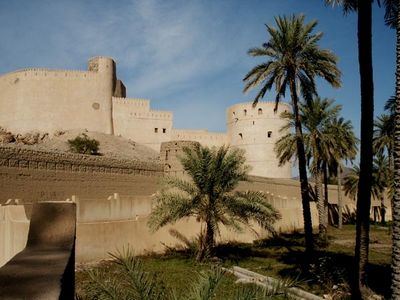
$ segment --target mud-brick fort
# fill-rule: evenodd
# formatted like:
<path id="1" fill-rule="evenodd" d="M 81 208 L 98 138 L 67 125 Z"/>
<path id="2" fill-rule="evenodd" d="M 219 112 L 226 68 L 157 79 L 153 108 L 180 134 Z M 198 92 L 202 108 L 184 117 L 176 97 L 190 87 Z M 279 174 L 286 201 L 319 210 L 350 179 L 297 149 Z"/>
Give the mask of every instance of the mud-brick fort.
<path id="1" fill-rule="evenodd" d="M 254 108 L 251 102 L 236 104 L 226 110 L 227 133 L 210 132 L 206 130 L 195 130 L 177 129 L 173 127 L 173 112 L 151 110 L 150 100 L 126 98 L 126 89 L 122 81 L 117 78 L 115 61 L 107 57 L 94 57 L 88 61 L 88 71 L 37 69 L 25 69 L 5 74 L 0 77 L 0 106 L 4 108 L 0 113 L 0 125 L 15 133 L 26 133 L 34 130 L 51 134 L 59 130 L 81 129 L 121 136 L 160 151 L 162 142 L 175 141 L 196 141 L 207 146 L 232 145 L 246 150 L 247 162 L 252 168 L 251 175 L 278 178 L 291 178 L 291 164 L 279 167 L 273 148 L 276 141 L 281 134 L 279 130 L 285 122 L 279 118 L 280 112 L 290 109 L 286 103 L 281 104 L 277 113 L 273 112 L 274 102 L 261 102 Z"/>
<path id="2" fill-rule="evenodd" d="M 86 129 L 92 134 L 103 137 L 114 146 L 114 152 L 122 152 L 124 148 L 139 154 L 128 158 L 121 156 L 93 156 L 70 153 L 58 148 L 39 148 L 23 145 L 0 144 L 0 267 L 26 246 L 33 202 L 42 201 L 64 201 L 68 199 L 76 202 L 76 261 L 81 262 L 101 259 L 129 244 L 137 254 L 166 250 L 164 245 L 174 246 L 178 241 L 169 234 L 169 229 L 174 228 L 189 238 L 198 235 L 201 226 L 191 217 L 153 233 L 149 232 L 147 221 L 152 209 L 152 198 L 161 188 L 162 179 L 166 174 L 179 175 L 184 172 L 177 159 L 182 152 L 182 147 L 199 143 L 209 146 L 231 145 L 246 150 L 247 164 L 252 165 L 251 182 L 240 182 L 238 190 L 264 191 L 267 195 L 267 201 L 279 210 L 283 218 L 275 224 L 277 232 L 303 228 L 303 216 L 299 183 L 291 178 L 291 165 L 279 167 L 273 148 L 277 139 L 283 134 L 280 130 L 284 122 L 279 117 L 280 112 L 290 109 L 287 104 L 281 104 L 277 113 L 273 113 L 274 103 L 262 102 L 253 107 L 251 102 L 233 105 L 226 110 L 227 129 L 225 133 L 215 133 L 204 130 L 186 130 L 173 128 L 173 116 L 171 112 L 151 110 L 149 100 L 126 98 L 126 86 L 117 78 L 115 62 L 105 57 L 96 57 L 89 60 L 88 71 L 74 71 L 39 69 L 24 69 L 0 76 L 0 126 L 15 134 L 24 134 L 33 131 L 51 134 L 59 132 L 51 138 L 56 141 L 61 131 L 81 132 Z M 240 233 L 221 227 L 220 241 L 235 241 L 250 242 L 267 234 L 262 229 L 255 228 L 259 235 L 255 236 L 253 231 L 247 229 Z M 337 202 L 337 186 L 329 186 L 329 203 L 334 207 Z M 311 203 L 313 226 L 318 226 L 315 203 Z M 350 212 L 354 208 L 353 200 L 343 197 Z M 378 207 L 381 202 L 373 200 L 372 206 Z M 148 158 L 144 155 L 151 152 Z"/>

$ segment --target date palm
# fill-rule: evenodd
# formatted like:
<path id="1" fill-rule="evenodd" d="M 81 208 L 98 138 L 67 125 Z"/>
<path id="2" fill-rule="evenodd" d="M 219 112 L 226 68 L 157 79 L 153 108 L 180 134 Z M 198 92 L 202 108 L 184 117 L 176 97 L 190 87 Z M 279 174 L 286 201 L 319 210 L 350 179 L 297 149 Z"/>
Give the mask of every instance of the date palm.
<path id="1" fill-rule="evenodd" d="M 192 148 L 184 148 L 184 155 L 180 160 L 185 171 L 190 176 L 191 181 L 174 177 L 166 178 L 166 188 L 156 194 L 154 206 L 148 224 L 152 230 L 156 230 L 168 224 L 172 224 L 183 218 L 193 217 L 202 224 L 202 231 L 200 235 L 197 260 L 202 261 L 207 255 L 211 255 L 215 244 L 215 237 L 218 232 L 220 223 L 240 230 L 240 224 L 247 224 L 251 221 L 255 221 L 264 229 L 273 232 L 273 223 L 280 218 L 279 212 L 266 202 L 266 193 L 251 191 L 242 192 L 234 190 L 240 181 L 246 181 L 248 168 L 245 164 L 245 159 L 241 150 L 224 147 L 217 149 L 211 149 L 198 145 Z"/>
<path id="2" fill-rule="evenodd" d="M 362 1 L 354 0 L 324 0 L 328 4 L 342 6 L 345 12 L 353 11 L 357 11 L 358 19 L 357 25 L 359 66 L 361 101 L 361 135 L 360 158 L 360 176 L 357 200 L 356 242 L 355 251 L 355 261 L 356 275 L 352 287 L 352 296 L 357 299 L 362 297 L 361 291 L 366 287 L 366 269 L 368 262 L 369 236 L 369 218 L 371 203 L 371 196 L 373 153 L 372 143 L 373 137 L 374 100 L 373 96 L 374 92 L 373 77 L 372 54 L 372 6 L 373 0 Z M 386 10 L 386 20 L 389 25 L 393 26 L 394 21 L 392 17 L 396 15 L 395 10 L 398 6 L 395 0 L 385 0 L 384 3 Z M 400 274 L 399 276 L 399 294 L 400 292 Z M 400 235 L 399 237 L 399 247 L 400 245 Z M 400 257 L 399 259 L 399 268 L 400 266 Z M 399 39 L 399 31 L 397 37 Z"/>
<path id="3" fill-rule="evenodd" d="M 338 229 L 342 228 L 343 218 L 343 205 L 342 192 L 341 175 L 343 168 L 343 161 L 353 160 L 357 153 L 357 148 L 358 140 L 355 136 L 353 131 L 353 127 L 350 121 L 345 121 L 342 117 L 333 119 L 329 126 L 329 130 L 332 136 L 336 137 L 334 140 L 335 144 L 332 148 L 332 154 L 329 160 L 328 164 L 330 168 L 332 173 L 337 176 L 338 199 Z"/>
<path id="4" fill-rule="evenodd" d="M 352 131 L 352 127 L 350 122 L 337 117 L 342 107 L 338 105 L 334 105 L 334 101 L 330 99 L 321 99 L 317 97 L 300 107 L 300 114 L 302 121 L 304 143 L 311 173 L 315 179 L 316 194 L 319 217 L 319 232 L 320 238 L 326 238 L 328 219 L 328 203 L 327 194 L 323 198 L 322 187 L 323 180 L 327 185 L 327 179 L 325 175 L 326 166 L 334 166 L 336 170 L 341 160 L 349 158 L 355 155 L 356 149 L 356 140 Z M 297 149 L 296 150 L 295 136 L 292 132 L 284 136 L 276 142 L 275 150 L 280 163 L 283 164 L 289 161 L 295 156 Z M 294 127 L 294 115 L 291 113 L 283 113 L 282 117 L 288 120 L 287 125 L 281 129 L 285 131 Z"/>
<path id="5" fill-rule="evenodd" d="M 267 61 L 256 66 L 249 71 L 243 79 L 245 83 L 244 92 L 262 86 L 254 100 L 254 106 L 269 91 L 275 86 L 275 94 L 276 110 L 282 97 L 285 97 L 286 90 L 289 89 L 295 121 L 296 143 L 300 179 L 306 246 L 306 251 L 309 255 L 313 249 L 312 224 L 310 206 L 310 197 L 306 166 L 306 160 L 301 122 L 299 111 L 299 91 L 304 100 L 309 101 L 317 94 L 315 78 L 321 77 L 334 87 L 340 87 L 340 73 L 336 66 L 337 58 L 331 51 L 319 48 L 318 43 L 322 37 L 323 33 L 313 33 L 318 21 L 304 22 L 304 15 L 299 16 L 281 17 L 275 17 L 277 27 L 265 25 L 270 39 L 260 47 L 252 48 L 248 51 L 249 55 L 256 57 L 266 57 Z"/>
<path id="6" fill-rule="evenodd" d="M 383 114 L 377 118 L 374 123 L 375 128 L 374 133 L 374 137 L 373 142 L 374 152 L 387 153 L 390 167 L 393 167 L 393 159 L 394 137 L 394 114 L 391 115 Z"/>
<path id="7" fill-rule="evenodd" d="M 374 161 L 372 172 L 372 180 L 371 193 L 373 198 L 381 200 L 381 216 L 383 223 L 385 218 L 385 213 L 384 196 L 390 186 L 390 177 L 391 175 L 388 166 L 388 160 L 385 156 L 379 153 L 374 157 Z M 358 192 L 360 176 L 360 170 L 359 166 L 354 166 L 351 170 L 349 174 L 344 178 L 344 186 L 345 194 L 355 200 Z"/>

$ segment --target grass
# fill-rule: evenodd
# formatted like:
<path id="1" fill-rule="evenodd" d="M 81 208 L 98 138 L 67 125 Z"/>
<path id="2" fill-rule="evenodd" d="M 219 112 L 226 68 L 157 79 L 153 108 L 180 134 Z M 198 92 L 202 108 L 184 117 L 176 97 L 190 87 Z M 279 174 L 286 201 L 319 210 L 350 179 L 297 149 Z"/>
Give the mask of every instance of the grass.
<path id="1" fill-rule="evenodd" d="M 256 241 L 252 244 L 232 243 L 219 245 L 215 252 L 218 258 L 215 263 L 225 267 L 238 266 L 246 268 L 259 273 L 277 278 L 296 278 L 300 281 L 303 288 L 309 291 L 320 295 L 335 292 L 348 290 L 347 282 L 352 278 L 354 267 L 353 259 L 354 255 L 355 225 L 347 225 L 341 230 L 333 227 L 329 227 L 329 242 L 327 246 L 316 250 L 312 264 L 304 269 L 304 241 L 301 233 L 281 234 L 274 238 Z M 177 295 L 185 295 L 188 288 L 197 277 L 199 272 L 210 270 L 212 264 L 200 264 L 195 262 L 193 256 L 184 251 L 169 251 L 167 255 L 152 255 L 142 257 L 146 271 L 156 275 L 167 287 L 175 290 Z M 390 280 L 391 240 L 388 227 L 384 227 L 371 224 L 369 265 L 368 270 L 368 283 L 372 290 L 378 294 L 388 297 Z M 223 278 L 217 299 L 232 299 L 235 279 L 230 275 Z M 77 272 L 76 276 L 77 286 L 77 291 L 81 290 L 87 279 L 84 272 Z M 97 267 L 102 268 L 108 268 L 110 264 L 104 261 Z"/>

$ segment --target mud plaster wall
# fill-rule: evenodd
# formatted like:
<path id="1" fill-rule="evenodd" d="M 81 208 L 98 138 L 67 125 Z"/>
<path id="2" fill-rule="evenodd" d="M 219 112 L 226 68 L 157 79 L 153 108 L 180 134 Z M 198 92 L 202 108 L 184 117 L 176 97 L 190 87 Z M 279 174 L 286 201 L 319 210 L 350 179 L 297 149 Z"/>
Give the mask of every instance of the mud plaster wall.
<path id="1" fill-rule="evenodd" d="M 0 147 L 0 204 L 11 198 L 17 198 L 29 203 L 47 200 L 64 200 L 74 195 L 83 198 L 105 198 L 117 192 L 123 195 L 133 195 L 139 197 L 148 197 L 158 189 L 158 182 L 163 175 L 163 165 L 155 162 L 130 161 L 109 159 L 102 157 L 73 154 L 38 151 L 27 149 L 18 149 L 10 147 Z"/>

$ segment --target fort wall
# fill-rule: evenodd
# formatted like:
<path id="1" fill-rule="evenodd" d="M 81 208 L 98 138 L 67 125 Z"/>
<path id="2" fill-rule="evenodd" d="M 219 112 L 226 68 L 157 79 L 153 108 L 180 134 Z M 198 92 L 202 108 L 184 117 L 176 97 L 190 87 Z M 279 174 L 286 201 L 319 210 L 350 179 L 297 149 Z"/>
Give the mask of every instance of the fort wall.
<path id="1" fill-rule="evenodd" d="M 171 136 L 173 117 L 172 113 L 167 111 L 159 111 L 151 110 L 149 100 L 112 97 L 113 107 L 114 134 L 128 138 L 147 146 L 159 152 L 160 150 L 161 143 L 170 140 Z"/>
<path id="2" fill-rule="evenodd" d="M 229 145 L 229 139 L 226 133 L 212 132 L 207 131 L 209 130 L 203 129 L 173 129 L 172 131 L 171 140 L 174 141 L 178 140 L 185 141 L 195 141 L 200 143 L 201 145 L 209 147 L 220 147 L 224 145 Z"/>
<path id="3" fill-rule="evenodd" d="M 74 195 L 85 198 L 104 198 L 117 192 L 123 195 L 134 195 L 138 197 L 149 197 L 158 189 L 158 182 L 163 175 L 163 164 L 156 162 L 117 160 L 98 156 L 94 156 L 64 153 L 37 151 L 26 149 L 18 149 L 11 147 L 0 147 L 0 204 L 10 198 L 15 199 L 21 199 L 26 203 L 33 203 L 39 199 L 43 201 L 52 200 L 64 200 Z"/>
<path id="4" fill-rule="evenodd" d="M 112 134 L 111 109 L 111 100 L 113 85 L 114 62 L 107 58 L 93 58 L 90 63 L 98 62 L 98 69 L 86 71 L 74 71 L 39 69 L 26 69 L 6 74 L 0 77 L 0 88 L 1 92 L 0 105 L 7 113 L 0 114 L 0 125 L 13 132 L 24 133 L 32 130 L 52 133 L 57 130 L 63 130 L 80 128 Z"/>
<path id="5" fill-rule="evenodd" d="M 274 178 L 291 178 L 291 164 L 288 163 L 280 167 L 274 151 L 275 142 L 284 134 L 279 130 L 284 126 L 286 121 L 280 118 L 280 114 L 284 111 L 290 111 L 290 106 L 284 102 L 280 104 L 276 113 L 274 112 L 275 102 L 259 102 L 254 108 L 251 101 L 246 103 L 240 103 L 232 106 L 227 109 L 227 133 L 231 145 L 245 150 L 246 161 L 252 168 L 250 175 Z"/>

